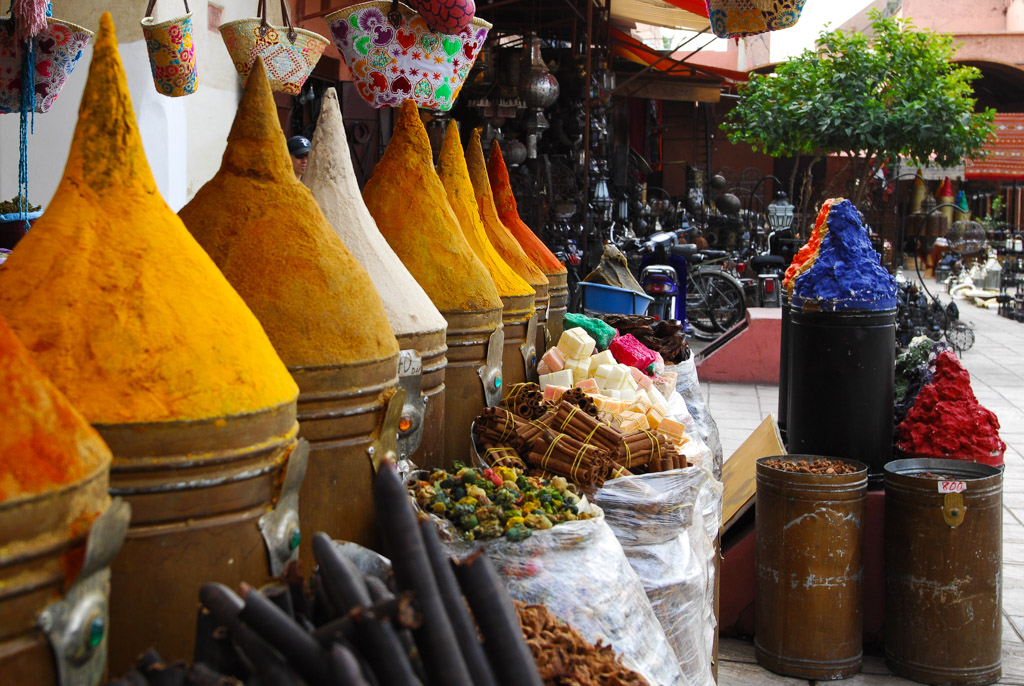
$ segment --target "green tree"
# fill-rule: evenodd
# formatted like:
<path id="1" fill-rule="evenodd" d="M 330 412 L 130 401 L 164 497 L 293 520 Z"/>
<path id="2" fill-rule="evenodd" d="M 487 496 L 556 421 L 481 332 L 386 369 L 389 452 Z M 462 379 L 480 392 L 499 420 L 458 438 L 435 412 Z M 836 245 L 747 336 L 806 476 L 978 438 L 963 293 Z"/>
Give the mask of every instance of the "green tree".
<path id="1" fill-rule="evenodd" d="M 870 179 L 884 163 L 901 155 L 919 165 L 952 166 L 977 155 L 993 131 L 994 110 L 975 111 L 976 101 L 971 83 L 981 74 L 976 68 L 952 63 L 956 49 L 952 35 L 917 29 L 908 19 L 884 18 L 876 11 L 871 16 L 873 37 L 854 32 L 822 31 L 815 49 L 807 49 L 797 57 L 779 65 L 774 75 L 754 74 L 740 93 L 741 98 L 722 124 L 731 141 L 748 143 L 774 157 L 847 152 L 852 163 L 848 195 L 856 205 L 864 199 Z"/>

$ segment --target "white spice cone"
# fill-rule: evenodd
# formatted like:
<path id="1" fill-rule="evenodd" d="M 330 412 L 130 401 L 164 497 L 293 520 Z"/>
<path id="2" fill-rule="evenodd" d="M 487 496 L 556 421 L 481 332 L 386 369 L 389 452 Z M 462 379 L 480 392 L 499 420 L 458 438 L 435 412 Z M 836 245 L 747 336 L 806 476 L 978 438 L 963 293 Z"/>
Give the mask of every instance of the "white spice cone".
<path id="1" fill-rule="evenodd" d="M 335 89 L 330 88 L 325 92 L 306 171 L 301 180 L 310 190 L 330 223 L 350 251 L 368 272 L 382 299 L 394 333 L 399 337 L 445 330 L 447 323 L 425 292 L 396 255 L 377 227 L 363 200 L 352 165 L 339 103 Z"/>

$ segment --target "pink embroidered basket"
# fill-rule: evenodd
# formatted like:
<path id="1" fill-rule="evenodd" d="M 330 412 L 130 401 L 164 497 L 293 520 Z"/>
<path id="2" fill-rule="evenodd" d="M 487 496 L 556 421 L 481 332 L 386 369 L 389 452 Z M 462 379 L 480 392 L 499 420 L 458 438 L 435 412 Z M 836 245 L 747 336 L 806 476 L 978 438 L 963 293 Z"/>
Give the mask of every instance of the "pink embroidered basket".
<path id="1" fill-rule="evenodd" d="M 93 35 L 91 31 L 75 24 L 57 19 L 47 18 L 47 27 L 42 33 L 34 38 L 35 82 L 35 111 L 41 113 L 47 112 L 56 100 L 60 91 L 82 56 L 82 51 Z M 23 46 L 15 37 L 12 20 L 3 17 L 0 21 L 0 112 L 14 112 L 20 110 L 22 53 Z"/>
<path id="2" fill-rule="evenodd" d="M 454 34 L 441 34 L 430 29 L 423 17 L 404 4 L 379 0 L 354 5 L 329 14 L 325 17 L 335 44 L 341 52 L 354 77 L 358 93 L 374 107 L 397 106 L 406 99 L 413 99 L 419 107 L 446 112 L 452 107 L 492 25 L 477 17 L 466 27 Z"/>

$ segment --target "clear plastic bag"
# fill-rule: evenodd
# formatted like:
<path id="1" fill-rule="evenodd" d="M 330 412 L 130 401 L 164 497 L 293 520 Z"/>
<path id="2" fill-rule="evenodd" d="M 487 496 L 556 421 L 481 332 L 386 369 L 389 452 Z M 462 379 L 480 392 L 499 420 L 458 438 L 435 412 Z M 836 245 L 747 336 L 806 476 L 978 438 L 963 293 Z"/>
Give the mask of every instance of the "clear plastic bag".
<path id="1" fill-rule="evenodd" d="M 683 398 L 690 414 L 696 425 L 698 434 L 712 452 L 713 462 L 711 469 L 716 479 L 721 479 L 723 459 L 723 451 L 717 425 L 708 410 L 703 398 L 697 373 L 694 356 L 692 354 L 689 359 L 667 368 L 668 371 L 673 371 L 677 373 L 676 390 Z"/>
<path id="2" fill-rule="evenodd" d="M 683 673 L 692 686 L 713 686 L 712 657 L 716 625 L 714 614 L 714 539 L 720 526 L 722 502 L 722 486 L 707 469 L 692 467 L 686 469 L 608 480 L 594 499 L 605 511 L 608 524 L 622 546 L 629 563 L 638 576 L 676 656 Z"/>
<path id="3" fill-rule="evenodd" d="M 644 676 L 652 686 L 691 686 L 680 670 L 677 659 L 653 610 L 639 578 L 631 566 L 599 507 L 588 505 L 593 518 L 560 524 L 544 531 L 536 531 L 524 541 L 513 542 L 503 538 L 482 542 L 465 542 L 459 538 L 450 522 L 433 517 L 442 531 L 442 538 L 451 554 L 462 556 L 482 547 L 502 576 L 510 596 L 519 601 L 544 604 L 559 619 L 568 623 L 589 641 L 610 644 L 626 666 Z"/>

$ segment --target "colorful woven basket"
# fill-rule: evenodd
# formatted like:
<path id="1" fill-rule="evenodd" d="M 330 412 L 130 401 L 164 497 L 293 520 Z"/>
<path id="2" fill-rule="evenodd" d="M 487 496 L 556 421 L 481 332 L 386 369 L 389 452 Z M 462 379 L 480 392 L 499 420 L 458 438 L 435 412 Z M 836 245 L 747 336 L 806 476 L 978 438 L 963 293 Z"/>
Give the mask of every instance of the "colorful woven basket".
<path id="1" fill-rule="evenodd" d="M 332 36 L 354 77 L 358 92 L 372 107 L 397 106 L 406 99 L 413 99 L 419 107 L 441 111 L 450 111 L 492 25 L 478 17 L 456 34 L 441 34 L 430 29 L 425 19 L 405 4 L 380 0 L 351 6 L 325 16 Z"/>
<path id="2" fill-rule="evenodd" d="M 193 94 L 197 88 L 197 72 L 193 34 L 192 14 L 185 1 L 185 15 L 157 23 L 151 17 L 156 0 L 150 0 L 146 17 L 141 20 L 142 29 L 145 40 L 155 86 L 158 92 L 169 97 L 178 97 Z"/>
<path id="3" fill-rule="evenodd" d="M 47 17 L 47 27 L 42 33 L 34 38 L 35 78 L 35 111 L 41 113 L 47 112 L 56 100 L 64 84 L 81 58 L 83 49 L 93 35 L 91 31 L 69 22 Z M 16 39 L 12 20 L 3 17 L 0 21 L 0 112 L 9 113 L 20 109 L 21 83 L 22 44 Z"/>
<path id="4" fill-rule="evenodd" d="M 757 34 L 791 27 L 798 22 L 806 0 L 707 0 L 711 27 L 716 36 L 727 38 Z"/>
<path id="5" fill-rule="evenodd" d="M 284 0 L 281 4 L 287 26 L 272 26 L 267 22 L 265 1 L 259 0 L 259 17 L 242 19 L 222 24 L 219 29 L 237 71 L 245 82 L 257 57 L 262 57 L 273 90 L 294 95 L 301 93 L 301 88 L 314 69 L 329 41 L 317 33 L 292 26 L 290 14 Z"/>

